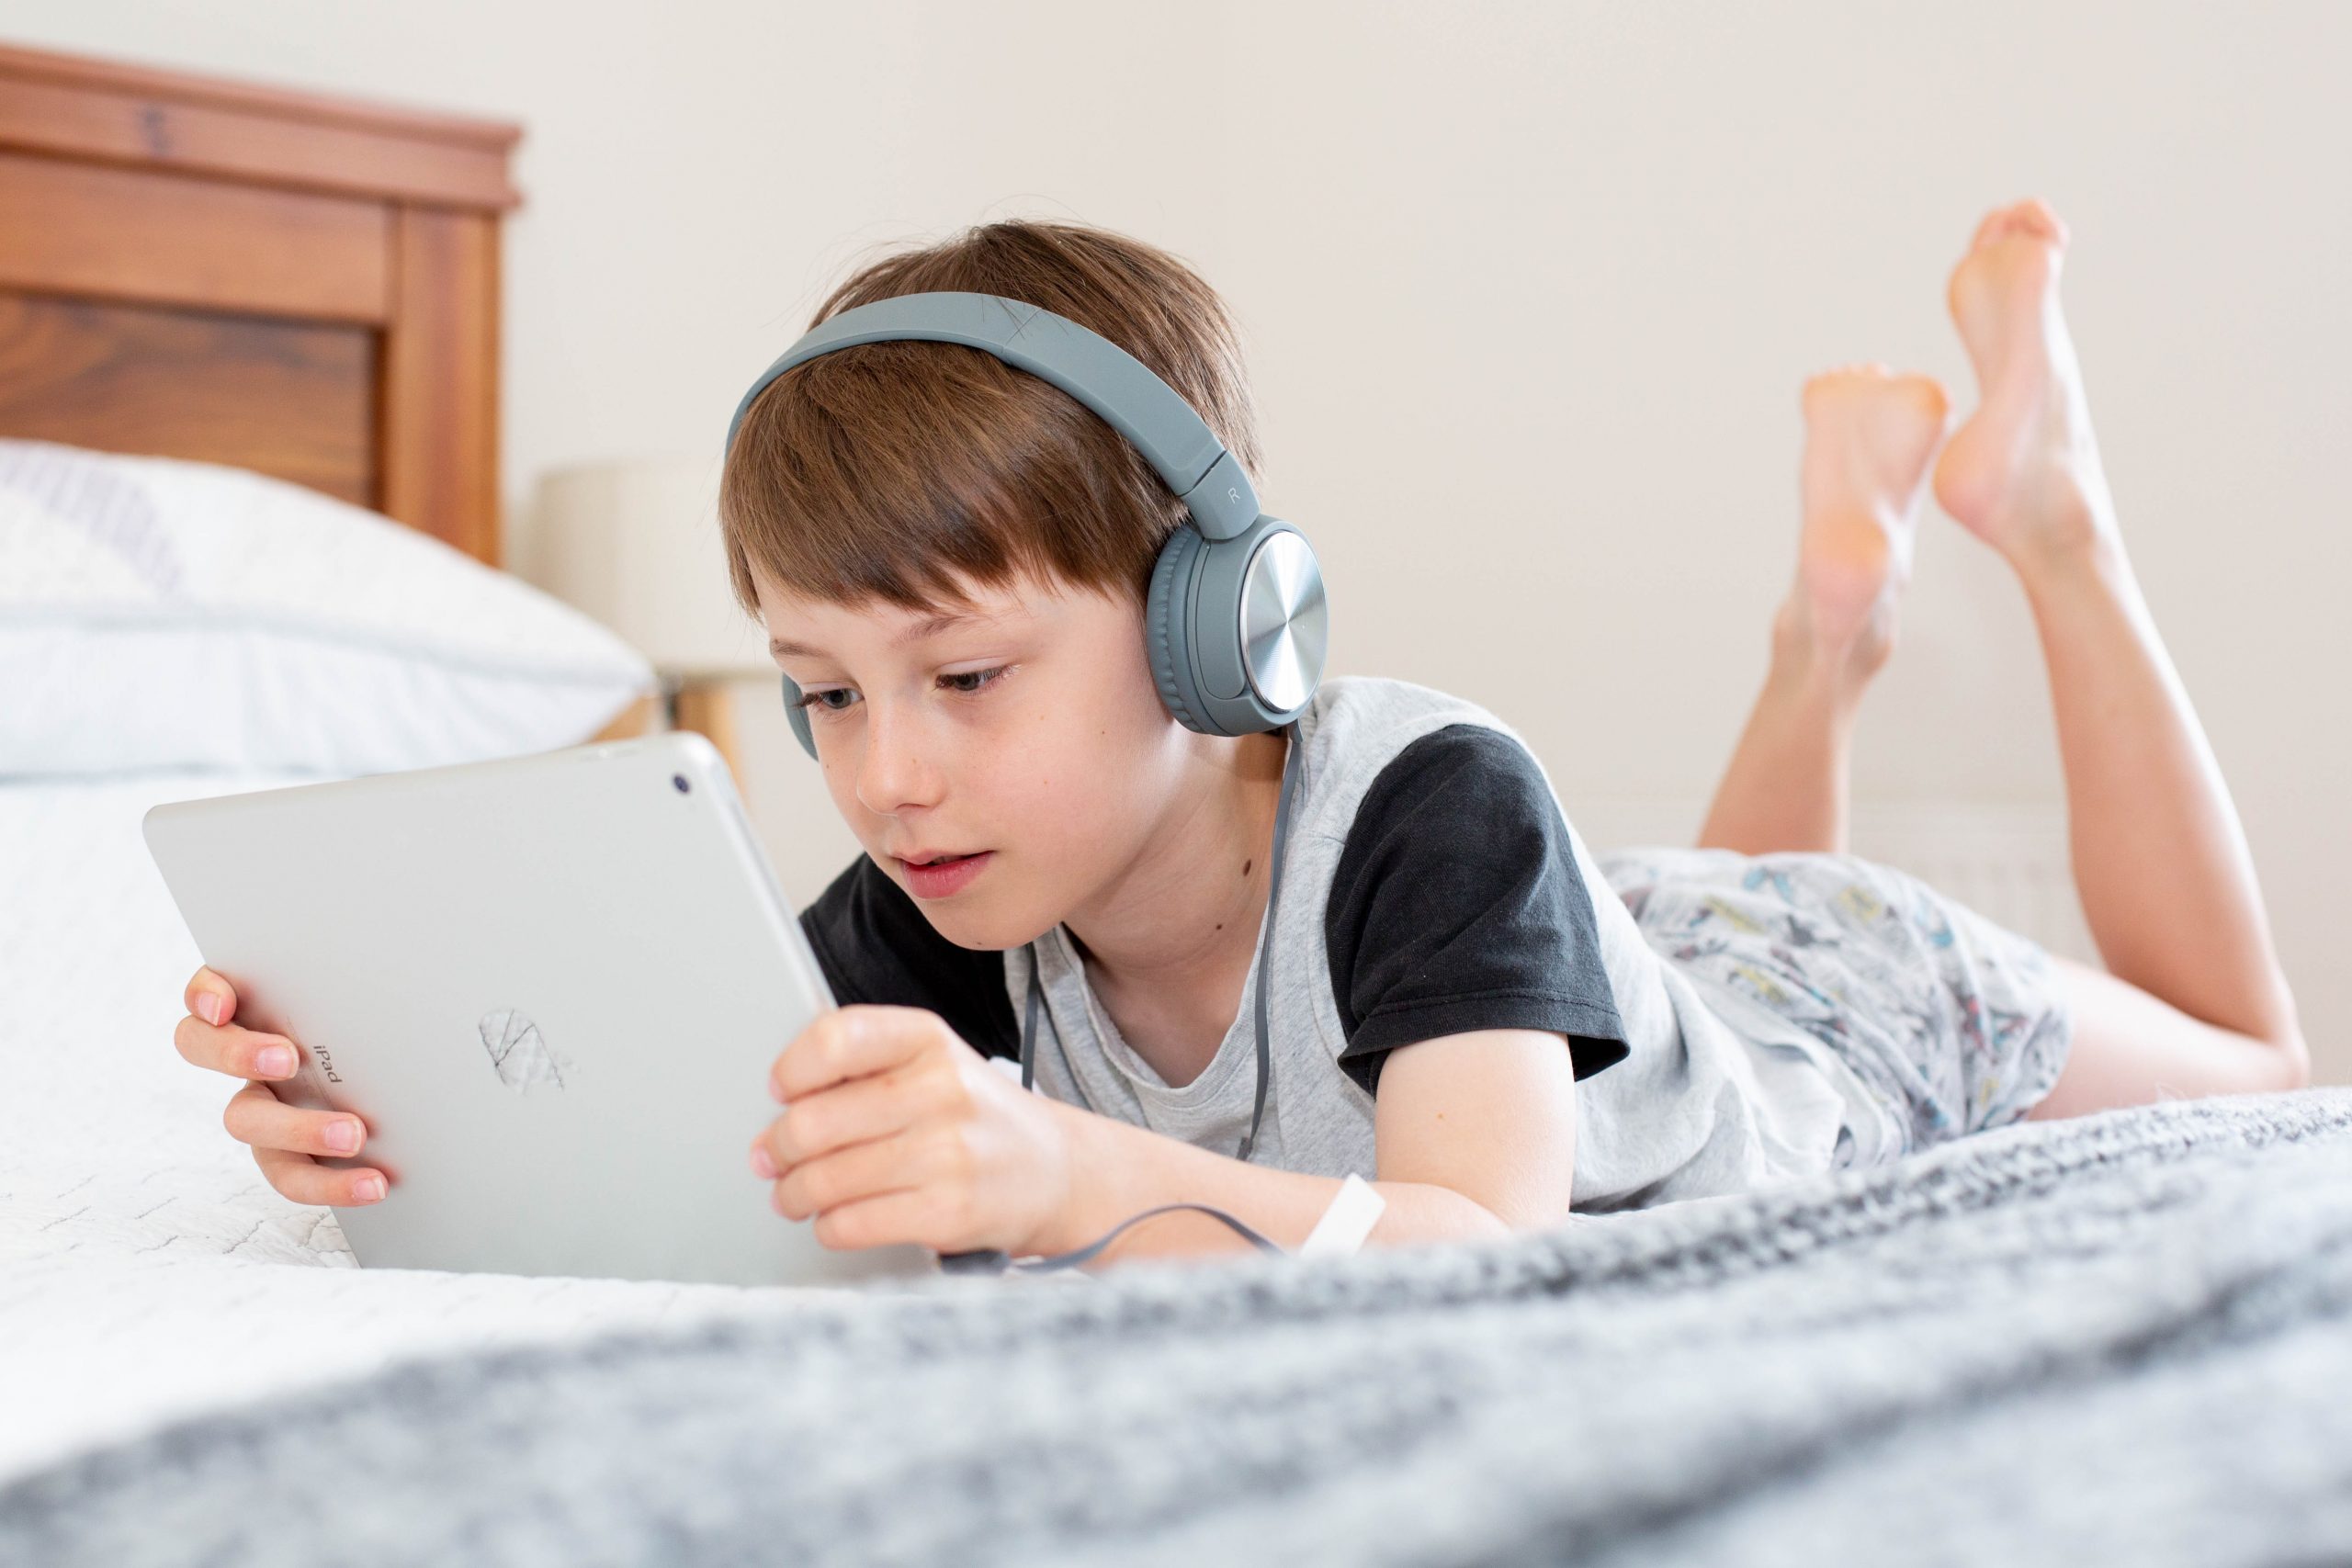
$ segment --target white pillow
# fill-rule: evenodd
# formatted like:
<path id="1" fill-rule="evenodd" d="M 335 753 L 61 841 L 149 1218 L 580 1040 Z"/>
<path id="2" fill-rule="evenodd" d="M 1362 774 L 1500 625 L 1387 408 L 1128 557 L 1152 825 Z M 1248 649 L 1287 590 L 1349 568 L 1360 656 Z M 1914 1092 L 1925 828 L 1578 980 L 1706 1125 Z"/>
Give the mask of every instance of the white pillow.
<path id="1" fill-rule="evenodd" d="M 101 454 L 51 443 L 0 440 L 0 775 L 119 773 L 163 768 L 284 769 L 345 776 L 472 761 L 583 743 L 656 681 L 648 660 L 605 627 L 527 584 L 377 513 L 246 470 L 187 461 Z"/>

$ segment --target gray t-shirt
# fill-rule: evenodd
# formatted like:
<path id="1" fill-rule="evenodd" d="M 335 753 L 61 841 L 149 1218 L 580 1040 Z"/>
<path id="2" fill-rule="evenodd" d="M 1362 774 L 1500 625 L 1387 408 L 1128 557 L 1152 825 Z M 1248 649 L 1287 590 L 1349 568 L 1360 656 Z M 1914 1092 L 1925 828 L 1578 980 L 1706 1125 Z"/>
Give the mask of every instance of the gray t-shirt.
<path id="1" fill-rule="evenodd" d="M 1325 1176 L 1375 1175 L 1374 1105 L 1385 1053 L 1416 1041 L 1486 1028 L 1530 1028 L 1560 1032 L 1575 1064 L 1578 1111 L 1574 1208 L 1592 1213 L 1743 1191 L 1855 1162 L 1853 1125 L 1879 1125 L 1860 1079 L 1826 1047 L 1755 1002 L 1679 970 L 1650 945 L 1566 818 L 1542 766 L 1516 731 L 1478 705 L 1403 681 L 1343 676 L 1328 680 L 1295 723 L 1300 766 L 1270 959 L 1271 1083 L 1253 1162 Z M 837 999 L 932 1007 L 986 1055 L 1016 1057 L 1032 963 L 1043 981 L 1035 1082 L 1050 1096 L 1228 1155 L 1249 1130 L 1256 1089 L 1255 957 L 1235 1017 L 1210 1064 L 1188 1084 L 1169 1085 L 1126 1044 L 1093 991 L 1066 926 L 1001 954 L 948 943 L 879 867 L 862 856 L 801 917 Z"/>

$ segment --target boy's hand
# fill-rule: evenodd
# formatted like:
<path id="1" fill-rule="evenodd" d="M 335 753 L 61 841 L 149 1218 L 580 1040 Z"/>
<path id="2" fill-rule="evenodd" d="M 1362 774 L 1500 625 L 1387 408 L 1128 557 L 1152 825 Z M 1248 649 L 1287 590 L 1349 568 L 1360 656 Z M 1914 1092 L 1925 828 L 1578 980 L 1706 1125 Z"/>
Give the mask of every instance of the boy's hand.
<path id="1" fill-rule="evenodd" d="M 770 1093 L 787 1106 L 752 1145 L 752 1171 L 774 1181 L 773 1206 L 793 1220 L 814 1216 L 818 1241 L 837 1249 L 913 1242 L 944 1253 L 995 1247 L 1017 1254 L 1035 1251 L 1069 1205 L 1072 1159 L 1066 1122 L 1056 1106 L 992 1068 L 933 1011 L 911 1007 L 853 1004 L 822 1014 L 783 1050 L 771 1072 Z"/>
<path id="2" fill-rule="evenodd" d="M 356 1206 L 375 1202 L 385 1195 L 388 1180 L 382 1170 L 367 1168 L 343 1168 L 322 1166 L 316 1156 L 356 1155 L 368 1132 L 356 1114 L 313 1110 L 279 1102 L 267 1082 L 290 1078 L 297 1068 L 299 1046 L 285 1035 L 251 1031 L 232 1021 L 240 999 L 228 979 L 204 965 L 193 976 L 183 996 L 187 1013 L 175 1027 L 173 1043 L 184 1058 L 197 1066 L 249 1080 L 230 1099 L 222 1119 L 231 1136 L 250 1145 L 263 1176 L 278 1193 L 299 1203 Z"/>

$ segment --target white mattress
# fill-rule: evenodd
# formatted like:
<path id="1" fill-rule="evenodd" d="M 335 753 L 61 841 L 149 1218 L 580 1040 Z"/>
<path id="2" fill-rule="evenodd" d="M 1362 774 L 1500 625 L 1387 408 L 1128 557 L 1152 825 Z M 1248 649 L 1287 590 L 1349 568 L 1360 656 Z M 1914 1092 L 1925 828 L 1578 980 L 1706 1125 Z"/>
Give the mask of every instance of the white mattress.
<path id="1" fill-rule="evenodd" d="M 237 1080 L 187 1065 L 171 1043 L 185 983 L 200 960 L 141 837 L 141 815 L 153 803 L 294 783 L 290 778 L 209 773 L 0 783 L 0 1482 L 83 1447 L 130 1436 L 164 1420 L 325 1378 L 370 1371 L 408 1353 L 463 1344 L 561 1337 L 620 1322 L 786 1310 L 808 1292 L 786 1290 L 358 1269 L 329 1209 L 295 1204 L 273 1191 L 220 1120 Z"/>

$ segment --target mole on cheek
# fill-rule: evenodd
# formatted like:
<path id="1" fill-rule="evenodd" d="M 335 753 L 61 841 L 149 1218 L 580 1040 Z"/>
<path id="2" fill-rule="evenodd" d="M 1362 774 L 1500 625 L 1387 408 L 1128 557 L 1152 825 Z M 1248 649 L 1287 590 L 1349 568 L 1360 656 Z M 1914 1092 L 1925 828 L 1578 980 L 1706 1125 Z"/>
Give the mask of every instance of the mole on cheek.
<path id="1" fill-rule="evenodd" d="M 1245 860 L 1242 874 L 1247 877 L 1254 863 L 1254 858 Z"/>

